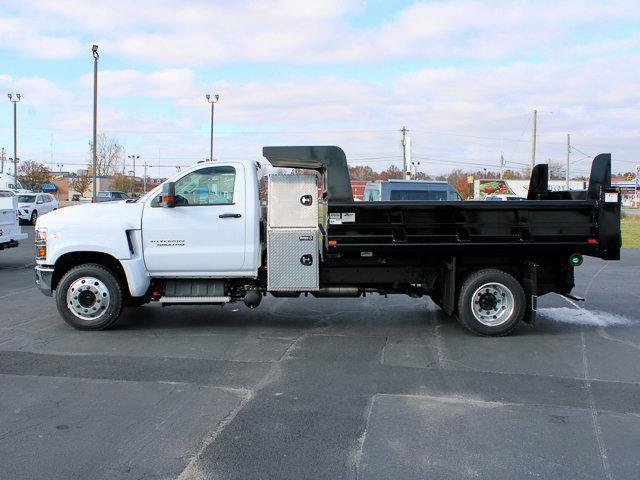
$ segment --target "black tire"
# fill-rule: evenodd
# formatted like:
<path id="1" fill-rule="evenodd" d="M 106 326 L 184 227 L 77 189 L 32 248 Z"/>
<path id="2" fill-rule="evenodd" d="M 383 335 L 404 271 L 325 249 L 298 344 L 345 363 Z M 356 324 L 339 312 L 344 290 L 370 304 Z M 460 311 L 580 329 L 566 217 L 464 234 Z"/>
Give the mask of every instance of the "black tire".
<path id="1" fill-rule="evenodd" d="M 524 291 L 520 283 L 512 276 L 505 272 L 495 269 L 485 269 L 473 273 L 467 277 L 461 287 L 457 304 L 457 319 L 462 325 L 475 334 L 483 336 L 503 336 L 511 332 L 523 318 L 526 307 L 526 299 Z M 487 288 L 480 289 L 486 285 L 495 285 Z M 484 304 L 487 310 L 480 311 Z M 474 305 L 478 308 L 474 313 Z"/>
<path id="2" fill-rule="evenodd" d="M 33 225 L 35 225 L 38 217 L 38 212 L 35 210 L 34 210 L 31 215 L 30 219 L 30 223 Z"/>
<path id="3" fill-rule="evenodd" d="M 55 293 L 55 298 L 58 311 L 66 323 L 79 330 L 103 330 L 114 324 L 120 316 L 123 306 L 123 289 L 119 280 L 112 271 L 99 264 L 84 264 L 73 268 L 64 275 L 58 284 Z M 71 288 L 76 288 L 81 292 L 83 285 L 79 287 L 73 287 L 87 278 L 94 278 L 105 298 L 90 292 L 89 297 L 93 295 L 94 303 L 87 309 L 92 310 L 95 305 L 98 313 L 89 312 L 89 315 L 97 315 L 93 318 L 83 318 L 77 315 L 75 310 L 69 304 L 67 295 Z M 105 299 L 108 304 L 106 307 L 98 305 Z M 100 313 L 100 309 L 105 310 Z"/>

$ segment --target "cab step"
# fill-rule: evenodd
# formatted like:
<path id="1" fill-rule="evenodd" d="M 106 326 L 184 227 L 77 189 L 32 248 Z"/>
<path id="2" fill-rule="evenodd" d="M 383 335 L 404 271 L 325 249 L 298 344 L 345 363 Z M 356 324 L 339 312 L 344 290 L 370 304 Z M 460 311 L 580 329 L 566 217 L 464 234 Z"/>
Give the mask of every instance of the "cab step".
<path id="1" fill-rule="evenodd" d="M 229 296 L 164 296 L 157 301 L 162 304 L 212 304 L 229 303 L 231 299 Z"/>

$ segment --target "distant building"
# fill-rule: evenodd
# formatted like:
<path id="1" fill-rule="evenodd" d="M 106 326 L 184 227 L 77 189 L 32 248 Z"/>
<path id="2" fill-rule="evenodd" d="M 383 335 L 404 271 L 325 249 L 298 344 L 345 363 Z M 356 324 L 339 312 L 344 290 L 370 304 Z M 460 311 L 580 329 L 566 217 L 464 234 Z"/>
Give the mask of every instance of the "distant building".
<path id="1" fill-rule="evenodd" d="M 364 199 L 364 195 L 365 187 L 368 182 L 367 181 L 359 180 L 351 180 L 351 185 L 353 196 L 355 200 L 362 200 Z"/>
<path id="2" fill-rule="evenodd" d="M 474 198 L 482 200 L 487 195 L 511 195 L 526 198 L 528 192 L 529 180 L 499 179 L 476 179 L 474 182 Z M 549 189 L 553 191 L 559 191 L 567 189 L 565 180 L 549 180 Z M 580 180 L 573 180 L 569 182 L 571 190 L 585 190 L 588 182 Z"/>
<path id="3" fill-rule="evenodd" d="M 636 180 L 618 180 L 612 179 L 612 186 L 619 188 L 621 193 L 621 202 L 623 206 L 637 206 L 635 203 L 640 196 L 640 188 L 636 189 Z"/>

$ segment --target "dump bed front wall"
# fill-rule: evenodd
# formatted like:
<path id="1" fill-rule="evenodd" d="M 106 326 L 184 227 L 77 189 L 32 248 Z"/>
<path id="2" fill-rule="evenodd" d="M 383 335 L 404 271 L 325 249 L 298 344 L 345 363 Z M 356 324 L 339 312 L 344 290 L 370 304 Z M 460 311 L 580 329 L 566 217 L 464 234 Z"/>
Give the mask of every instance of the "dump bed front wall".
<path id="1" fill-rule="evenodd" d="M 454 252 L 478 250 L 494 247 L 492 253 L 521 251 L 525 252 L 559 250 L 599 256 L 598 233 L 598 201 L 554 201 L 536 200 L 516 202 L 374 202 L 330 203 L 327 247 L 329 252 L 372 249 L 381 250 L 414 250 L 418 246 L 429 247 L 428 251 L 441 251 Z"/>

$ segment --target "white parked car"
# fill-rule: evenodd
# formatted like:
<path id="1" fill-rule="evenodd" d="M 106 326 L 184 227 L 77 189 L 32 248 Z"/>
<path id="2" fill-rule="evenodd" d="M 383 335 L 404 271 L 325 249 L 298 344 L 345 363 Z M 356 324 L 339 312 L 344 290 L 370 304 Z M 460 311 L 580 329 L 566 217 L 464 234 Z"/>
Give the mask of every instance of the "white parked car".
<path id="1" fill-rule="evenodd" d="M 42 215 L 58 209 L 58 203 L 53 195 L 44 193 L 17 194 L 18 200 L 19 220 L 29 222 L 35 225 L 37 218 Z"/>

